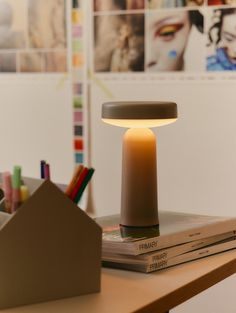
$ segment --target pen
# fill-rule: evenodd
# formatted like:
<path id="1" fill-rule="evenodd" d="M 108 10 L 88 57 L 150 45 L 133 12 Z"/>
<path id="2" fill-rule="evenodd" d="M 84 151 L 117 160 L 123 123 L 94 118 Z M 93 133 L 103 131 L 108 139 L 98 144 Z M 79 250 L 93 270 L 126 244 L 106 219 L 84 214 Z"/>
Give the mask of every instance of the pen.
<path id="1" fill-rule="evenodd" d="M 7 213 L 11 213 L 12 203 L 12 187 L 11 176 L 10 172 L 5 172 L 2 174 L 3 182 L 3 187 L 5 198 L 5 209 Z"/>
<path id="2" fill-rule="evenodd" d="M 19 166 L 14 166 L 13 175 L 12 185 L 13 185 L 12 201 L 12 205 L 11 212 L 15 212 L 20 205 L 20 194 L 21 176 L 21 167 Z"/>

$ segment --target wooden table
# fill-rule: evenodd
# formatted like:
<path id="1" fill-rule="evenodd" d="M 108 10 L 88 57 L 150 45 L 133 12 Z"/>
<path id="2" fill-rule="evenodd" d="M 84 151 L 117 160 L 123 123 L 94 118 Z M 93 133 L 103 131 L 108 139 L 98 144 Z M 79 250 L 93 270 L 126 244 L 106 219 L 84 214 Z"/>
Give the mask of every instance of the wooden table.
<path id="1" fill-rule="evenodd" d="M 145 313 L 163 313 L 173 308 L 236 272 L 236 249 L 231 251 L 212 256 L 184 264 L 150 274 L 145 274 L 120 270 L 106 269 L 102 269 L 102 289 L 101 293 L 93 294 L 39 304 L 10 309 L 1 311 L 1 313 L 43 313 L 47 312 L 54 313 L 126 313 L 134 312 Z"/>

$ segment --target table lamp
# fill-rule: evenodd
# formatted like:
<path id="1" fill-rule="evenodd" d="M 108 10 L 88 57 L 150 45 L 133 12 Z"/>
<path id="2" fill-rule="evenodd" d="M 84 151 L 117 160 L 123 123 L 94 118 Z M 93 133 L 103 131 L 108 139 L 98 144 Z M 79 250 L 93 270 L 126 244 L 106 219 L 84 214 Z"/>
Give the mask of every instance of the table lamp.
<path id="1" fill-rule="evenodd" d="M 159 225 L 158 214 L 157 187 L 156 142 L 156 136 L 150 128 L 169 124 L 173 122 L 177 119 L 177 107 L 176 103 L 170 102 L 143 102 L 112 102 L 104 103 L 102 107 L 102 120 L 107 123 L 112 125 L 129 128 L 125 133 L 123 139 L 122 166 L 121 210 L 120 222 L 121 226 L 134 227 L 148 227 Z"/>

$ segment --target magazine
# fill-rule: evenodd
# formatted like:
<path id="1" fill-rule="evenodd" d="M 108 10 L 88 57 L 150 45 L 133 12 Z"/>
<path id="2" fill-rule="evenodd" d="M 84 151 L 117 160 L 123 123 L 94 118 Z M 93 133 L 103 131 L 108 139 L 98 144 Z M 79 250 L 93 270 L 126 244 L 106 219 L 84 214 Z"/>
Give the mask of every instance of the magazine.
<path id="1" fill-rule="evenodd" d="M 236 231 L 233 231 L 222 234 L 193 241 L 175 246 L 167 248 L 138 255 L 130 255 L 111 253 L 102 251 L 102 260 L 107 261 L 123 262 L 130 261 L 134 263 L 143 264 L 154 263 L 163 260 L 169 259 L 178 255 L 198 249 L 221 241 L 226 239 L 231 238 L 236 235 Z"/>
<path id="2" fill-rule="evenodd" d="M 179 264 L 194 260 L 208 256 L 225 251 L 236 248 L 236 238 L 235 236 L 226 240 L 213 244 L 212 245 L 179 255 L 168 259 L 158 260 L 156 262 L 139 260 L 135 262 L 126 258 L 126 259 L 114 261 L 115 260 L 107 260 L 109 259 L 103 261 L 103 266 L 108 267 L 131 270 L 148 273 L 170 267 Z"/>
<path id="3" fill-rule="evenodd" d="M 143 227 L 141 228 L 125 227 L 119 225 L 119 215 L 113 215 L 94 219 L 103 229 L 103 242 L 102 246 L 103 252 L 116 253 L 132 255 L 137 255 L 185 243 L 217 235 L 236 230 L 236 217 L 229 217 L 213 216 L 185 213 L 166 211 L 159 211 L 159 219 L 160 223 L 158 227 Z"/>

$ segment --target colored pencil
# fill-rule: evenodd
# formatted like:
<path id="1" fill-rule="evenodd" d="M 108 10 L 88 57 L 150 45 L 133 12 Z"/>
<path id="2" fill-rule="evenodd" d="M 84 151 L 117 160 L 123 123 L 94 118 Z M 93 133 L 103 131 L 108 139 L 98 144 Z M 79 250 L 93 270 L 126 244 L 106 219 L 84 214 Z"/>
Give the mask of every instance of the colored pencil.
<path id="1" fill-rule="evenodd" d="M 79 166 L 77 166 L 75 170 L 71 180 L 66 189 L 65 193 L 69 196 L 71 195 L 72 191 L 75 187 L 77 181 L 84 167 L 81 163 Z"/>
<path id="2" fill-rule="evenodd" d="M 73 202 L 75 202 L 75 198 L 78 193 L 79 189 L 80 189 L 83 182 L 85 178 L 86 177 L 89 170 L 87 167 L 84 167 L 73 190 L 72 191 L 70 197 L 71 198 Z"/>

